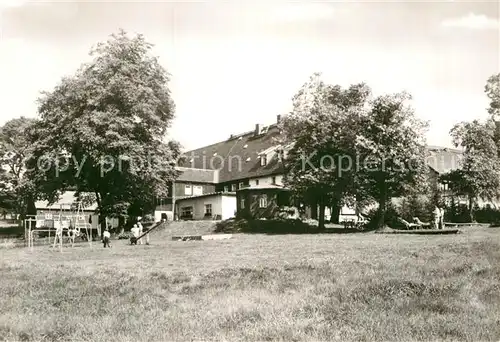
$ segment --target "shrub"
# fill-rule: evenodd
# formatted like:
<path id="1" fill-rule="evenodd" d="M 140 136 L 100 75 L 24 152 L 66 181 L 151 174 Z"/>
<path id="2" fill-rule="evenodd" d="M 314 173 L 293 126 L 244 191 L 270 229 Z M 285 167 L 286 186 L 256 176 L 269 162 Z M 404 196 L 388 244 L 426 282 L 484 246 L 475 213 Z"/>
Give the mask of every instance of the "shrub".
<path id="1" fill-rule="evenodd" d="M 387 203 L 386 211 L 384 219 L 384 224 L 392 228 L 397 228 L 400 224 L 397 219 L 399 215 L 395 205 L 390 202 Z M 380 214 L 378 208 L 373 208 L 367 213 L 366 217 L 369 221 L 367 228 L 370 230 L 377 228 L 377 224 L 379 220 Z"/>
<path id="2" fill-rule="evenodd" d="M 217 223 L 214 232 L 233 233 L 256 233 L 279 234 L 293 234 L 310 233 L 318 230 L 316 225 L 316 227 L 308 223 L 297 219 L 263 220 L 232 219 L 231 219 L 223 221 Z"/>
<path id="3" fill-rule="evenodd" d="M 153 215 L 149 214 L 145 215 L 142 219 L 142 221 L 145 223 L 154 223 L 155 221 L 155 217 Z"/>
<path id="4" fill-rule="evenodd" d="M 475 216 L 476 220 L 478 223 L 482 223 L 499 224 L 500 222 L 500 210 L 488 206 L 486 207 L 475 210 Z"/>
<path id="5" fill-rule="evenodd" d="M 397 208 L 397 214 L 409 222 L 412 222 L 414 217 L 418 217 L 421 221 L 428 222 L 432 219 L 432 212 L 434 208 L 434 204 L 426 196 L 416 195 L 416 194 L 405 197 Z"/>

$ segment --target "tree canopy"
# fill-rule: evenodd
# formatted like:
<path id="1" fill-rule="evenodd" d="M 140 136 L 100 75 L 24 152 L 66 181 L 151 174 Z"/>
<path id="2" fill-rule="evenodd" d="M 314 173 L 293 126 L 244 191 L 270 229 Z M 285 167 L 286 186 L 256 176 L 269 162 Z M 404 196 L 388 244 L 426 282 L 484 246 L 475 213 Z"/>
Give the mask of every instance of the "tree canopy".
<path id="1" fill-rule="evenodd" d="M 73 76 L 64 78 L 52 91 L 43 93 L 39 101 L 39 119 L 29 132 L 29 139 L 33 147 L 33 157 L 29 162 L 29 174 L 40 189 L 43 196 L 50 201 L 55 200 L 60 192 L 73 188 L 79 193 L 90 192 L 95 198 L 101 215 L 117 216 L 129 214 L 131 207 L 139 214 L 152 208 L 154 196 L 165 196 L 168 188 L 167 183 L 177 175 L 174 166 L 180 152 L 180 145 L 173 141 L 166 143 L 162 140 L 174 117 L 175 108 L 168 85 L 171 77 L 151 53 L 152 46 L 140 35 L 130 37 L 122 30 L 91 50 L 92 62 L 83 64 Z"/>
<path id="2" fill-rule="evenodd" d="M 35 196 L 33 184 L 25 174 L 25 162 L 31 153 L 31 146 L 30 142 L 27 138 L 26 132 L 31 128 L 36 120 L 24 117 L 8 120 L 0 130 L 0 163 L 2 171 L 0 175 L 0 181 L 2 185 L 1 194 L 3 206 L 13 210 L 17 213 L 23 215 L 28 211 L 28 206 L 31 212 L 34 206 L 33 201 Z"/>
<path id="3" fill-rule="evenodd" d="M 314 74 L 295 96 L 293 111 L 280 122 L 286 141 L 294 143 L 285 160 L 286 175 L 283 181 L 296 193 L 303 197 L 309 204 L 320 205 L 319 219 L 321 228 L 325 205 L 338 205 L 353 203 L 354 199 L 367 201 L 376 200 L 382 213 L 381 218 L 383 224 L 386 201 L 392 196 L 399 196 L 409 189 L 420 185 L 427 171 L 425 160 L 425 141 L 423 137 L 427 124 L 417 119 L 411 107 L 406 104 L 411 97 L 405 93 L 382 96 L 372 99 L 370 87 L 362 83 L 353 85 L 346 89 L 324 83 L 318 74 Z"/>
<path id="4" fill-rule="evenodd" d="M 292 143 L 292 148 L 288 152 L 285 165 L 285 174 L 284 181 L 298 196 L 314 206 L 319 205 L 319 227 L 324 228 L 324 212 L 325 206 L 333 206 L 337 208 L 349 200 L 348 196 L 353 194 L 353 182 L 354 170 L 352 162 L 355 158 L 354 147 L 351 142 L 355 140 L 357 131 L 356 124 L 359 120 L 359 112 L 364 106 L 371 92 L 369 88 L 364 84 L 353 85 L 347 89 L 326 84 L 321 79 L 319 74 L 314 74 L 293 98 L 294 109 L 290 114 L 284 117 L 280 124 L 286 145 Z"/>
<path id="5" fill-rule="evenodd" d="M 370 101 L 369 108 L 362 117 L 357 137 L 355 141 L 357 154 L 362 165 L 358 166 L 357 181 L 357 188 L 361 189 L 364 195 L 372 198 L 379 203 L 379 227 L 385 224 L 386 203 L 394 197 L 399 197 L 418 189 L 424 191 L 427 183 L 428 167 L 426 162 L 425 135 L 428 124 L 417 118 L 409 102 L 411 96 L 405 92 L 396 94 L 382 95 Z"/>
<path id="6" fill-rule="evenodd" d="M 500 197 L 500 82 L 500 74 L 490 76 L 486 83 L 485 92 L 490 101 L 490 105 L 488 109 L 489 117 L 485 122 L 475 120 L 468 122 L 462 122 L 454 126 L 450 132 L 455 145 L 464 148 L 463 159 L 461 167 L 442 176 L 441 179 L 449 184 L 450 189 L 456 196 L 467 196 L 469 203 L 469 212 L 470 220 L 474 221 L 474 209 L 479 199 L 494 201 Z"/>

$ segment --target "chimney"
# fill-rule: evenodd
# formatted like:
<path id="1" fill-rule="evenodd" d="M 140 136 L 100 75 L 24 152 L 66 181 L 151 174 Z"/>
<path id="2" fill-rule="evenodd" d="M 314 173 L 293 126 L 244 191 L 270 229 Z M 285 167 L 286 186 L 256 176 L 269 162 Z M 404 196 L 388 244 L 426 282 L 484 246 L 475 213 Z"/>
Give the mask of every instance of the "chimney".
<path id="1" fill-rule="evenodd" d="M 255 126 L 255 130 L 254 135 L 257 136 L 261 134 L 261 128 L 262 130 L 261 124 L 256 124 Z"/>
<path id="2" fill-rule="evenodd" d="M 277 124 L 279 124 L 281 120 L 281 115 L 277 115 Z"/>

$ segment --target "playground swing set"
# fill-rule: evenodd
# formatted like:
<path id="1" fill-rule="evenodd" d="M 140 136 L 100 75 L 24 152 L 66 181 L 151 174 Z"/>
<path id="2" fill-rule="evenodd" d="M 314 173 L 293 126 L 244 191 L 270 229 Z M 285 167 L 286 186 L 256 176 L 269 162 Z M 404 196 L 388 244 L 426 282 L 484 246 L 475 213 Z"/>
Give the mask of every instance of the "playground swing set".
<path id="1" fill-rule="evenodd" d="M 59 215 L 54 215 L 51 213 L 47 213 L 39 215 L 34 215 L 27 218 L 24 223 L 25 227 L 25 232 L 28 243 L 28 247 L 33 252 L 35 233 L 36 235 L 40 232 L 48 233 L 48 241 L 51 242 L 51 232 L 55 231 L 52 248 L 59 246 L 60 253 L 62 252 L 63 240 L 65 234 L 72 247 L 74 247 L 75 239 L 79 237 L 89 242 L 90 247 L 92 247 L 92 224 L 86 221 L 86 216 L 84 212 L 84 208 L 81 202 L 75 202 L 77 203 L 60 204 L 60 208 Z M 100 237 L 99 224 L 96 231 Z"/>

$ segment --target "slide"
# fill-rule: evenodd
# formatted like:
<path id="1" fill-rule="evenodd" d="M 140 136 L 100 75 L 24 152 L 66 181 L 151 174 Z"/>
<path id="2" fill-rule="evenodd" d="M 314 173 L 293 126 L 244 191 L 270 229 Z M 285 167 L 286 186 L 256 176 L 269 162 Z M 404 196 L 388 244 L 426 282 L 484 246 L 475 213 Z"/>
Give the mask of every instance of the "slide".
<path id="1" fill-rule="evenodd" d="M 131 237 L 130 239 L 130 243 L 133 244 L 137 244 L 137 241 L 148 234 L 152 231 L 156 229 L 164 224 L 166 224 L 168 221 L 164 222 L 159 222 L 155 224 L 149 229 L 141 235 L 140 236 L 136 238 L 137 237 Z"/>

